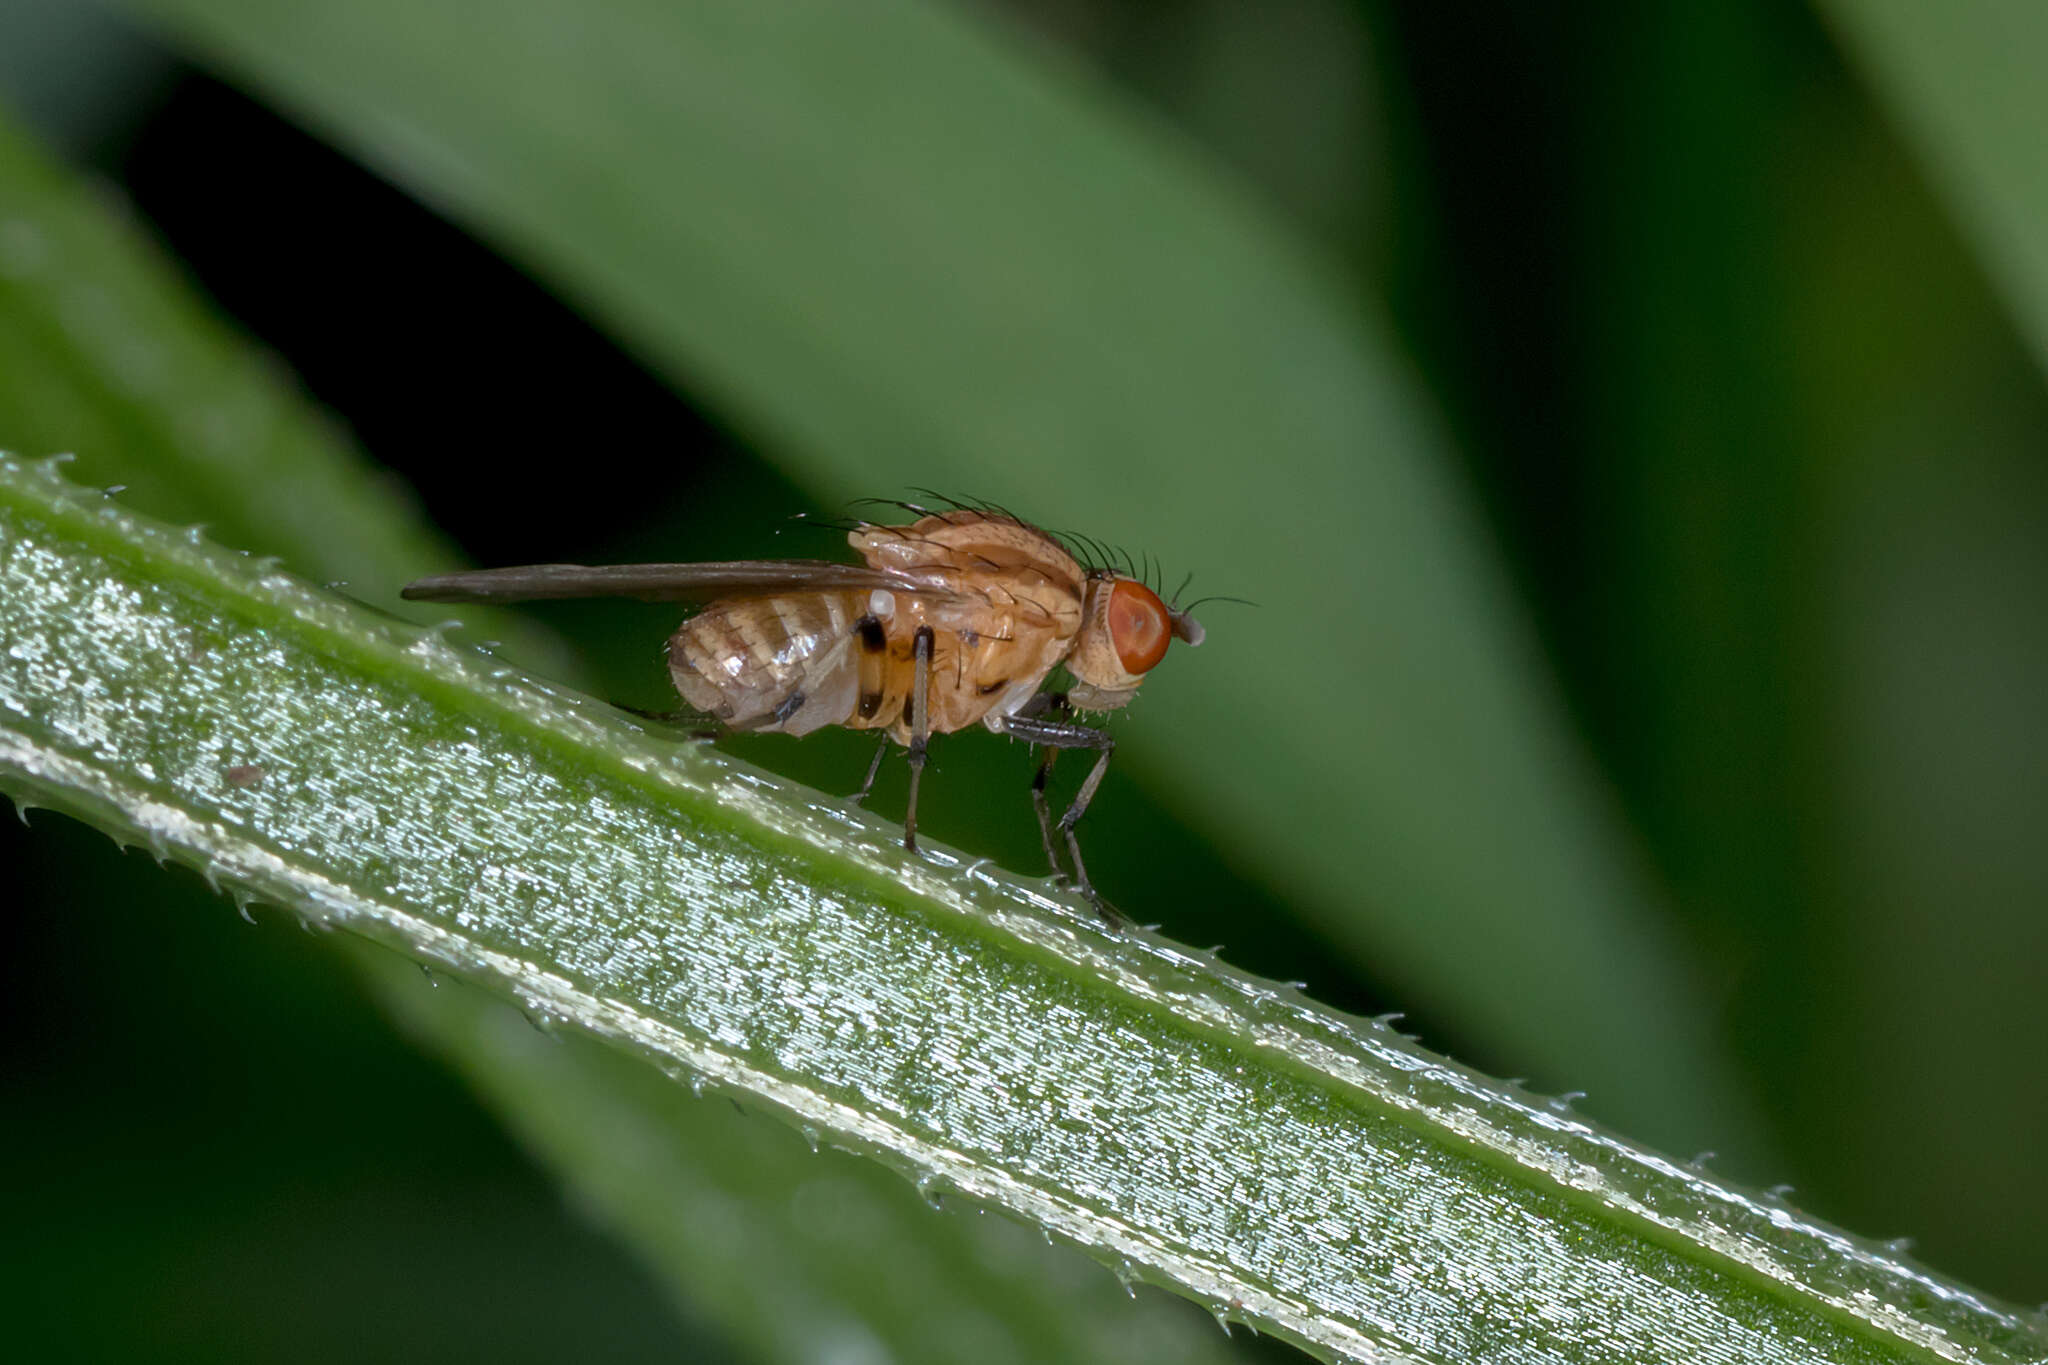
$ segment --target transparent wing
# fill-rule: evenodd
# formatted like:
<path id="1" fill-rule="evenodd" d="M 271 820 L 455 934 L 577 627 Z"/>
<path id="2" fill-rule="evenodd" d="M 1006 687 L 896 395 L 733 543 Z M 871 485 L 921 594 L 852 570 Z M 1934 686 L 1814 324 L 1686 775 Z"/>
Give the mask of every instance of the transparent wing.
<path id="1" fill-rule="evenodd" d="M 504 603 L 530 600 L 607 597 L 694 602 L 768 596 L 801 591 L 880 590 L 916 594 L 936 604 L 967 600 L 965 596 L 923 574 L 815 560 L 757 560 L 694 563 L 597 566 L 546 564 L 461 572 L 427 577 L 406 585 L 401 594 L 405 599 L 440 602 Z"/>

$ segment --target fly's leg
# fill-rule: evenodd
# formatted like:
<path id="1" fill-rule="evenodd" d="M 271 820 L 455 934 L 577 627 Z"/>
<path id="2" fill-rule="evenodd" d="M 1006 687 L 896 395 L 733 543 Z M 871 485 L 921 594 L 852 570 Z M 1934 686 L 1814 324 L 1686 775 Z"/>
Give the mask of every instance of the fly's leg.
<path id="1" fill-rule="evenodd" d="M 1032 800 L 1041 836 L 1043 850 L 1054 877 L 1061 881 L 1070 880 L 1056 849 L 1053 834 L 1053 822 L 1046 786 L 1059 751 L 1056 747 L 1042 746 L 1038 765 L 1031 787 Z"/>
<path id="2" fill-rule="evenodd" d="M 1031 796 L 1046 859 L 1054 877 L 1063 883 L 1070 879 L 1056 848 L 1053 832 L 1053 821 L 1047 790 L 1049 779 L 1059 751 L 1058 746 L 1034 744 L 1030 747 L 1039 759 L 1031 788 Z M 1025 719 L 1038 719 L 1050 711 L 1062 717 L 1072 714 L 1066 693 L 1039 693 L 1030 698 L 1017 715 Z"/>
<path id="3" fill-rule="evenodd" d="M 891 741 L 886 731 L 867 769 L 865 777 L 858 791 L 846 799 L 848 804 L 859 806 L 870 793 Z"/>
<path id="4" fill-rule="evenodd" d="M 1047 759 L 1041 761 L 1041 777 L 1050 770 L 1052 754 L 1064 749 L 1093 749 L 1099 756 L 1068 809 L 1057 822 L 1072 861 L 1075 887 L 1107 922 L 1116 926 L 1128 921 L 1099 894 L 1088 879 L 1075 828 L 1099 788 L 1116 743 L 1109 733 L 1079 724 L 1022 714 L 1005 719 L 1002 731 L 1048 749 Z M 1042 806 L 1042 793 L 1037 796 Z"/>
<path id="5" fill-rule="evenodd" d="M 911 853 L 916 851 L 916 816 L 920 779 L 926 759 L 929 730 L 929 689 L 934 637 L 931 627 L 920 626 L 914 636 L 914 670 L 911 703 L 911 739 L 908 751 L 910 770 L 909 795 L 906 815 L 904 845 Z"/>

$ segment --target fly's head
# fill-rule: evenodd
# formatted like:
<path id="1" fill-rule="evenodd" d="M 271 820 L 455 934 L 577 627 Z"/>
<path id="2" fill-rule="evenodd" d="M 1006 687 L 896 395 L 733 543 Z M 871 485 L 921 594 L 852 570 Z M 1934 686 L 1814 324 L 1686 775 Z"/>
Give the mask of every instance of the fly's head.
<path id="1" fill-rule="evenodd" d="M 1178 639 L 1191 646 L 1201 644 L 1204 630 L 1187 610 L 1175 610 L 1139 579 L 1109 572 L 1099 572 L 1088 577 L 1085 592 L 1083 621 L 1074 647 L 1065 662 L 1076 683 L 1069 693 L 1070 702 L 1081 710 L 1104 711 L 1119 708 L 1131 700 L 1144 676 L 1163 659 L 1172 640 Z"/>

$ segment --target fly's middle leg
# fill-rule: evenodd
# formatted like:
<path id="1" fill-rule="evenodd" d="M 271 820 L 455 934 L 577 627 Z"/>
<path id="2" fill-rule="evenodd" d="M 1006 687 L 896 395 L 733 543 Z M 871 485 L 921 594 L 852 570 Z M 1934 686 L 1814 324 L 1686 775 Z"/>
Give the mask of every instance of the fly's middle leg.
<path id="1" fill-rule="evenodd" d="M 929 697 L 931 664 L 935 636 L 930 626 L 920 626 L 914 635 L 914 670 L 911 703 L 911 738 L 908 751 L 910 770 L 909 793 L 905 824 L 904 847 L 911 852 L 916 852 L 916 817 L 920 780 L 926 760 L 929 734 Z"/>

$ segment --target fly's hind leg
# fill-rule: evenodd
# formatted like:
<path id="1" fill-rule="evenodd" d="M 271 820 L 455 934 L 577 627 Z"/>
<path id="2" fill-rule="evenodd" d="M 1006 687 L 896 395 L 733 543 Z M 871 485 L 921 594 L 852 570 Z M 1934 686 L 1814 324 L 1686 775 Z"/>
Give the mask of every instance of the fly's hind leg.
<path id="1" fill-rule="evenodd" d="M 908 751 L 910 770 L 909 794 L 905 823 L 904 847 L 911 852 L 916 852 L 916 814 L 921 774 L 926 761 L 929 732 L 929 697 L 931 664 L 935 636 L 930 626 L 920 626 L 914 636 L 914 671 L 910 710 L 911 738 Z"/>
<path id="2" fill-rule="evenodd" d="M 1053 841 L 1047 824 L 1048 810 L 1043 788 L 1057 752 L 1064 749 L 1093 749 L 1099 756 L 1068 809 L 1057 822 L 1071 859 L 1074 885 L 1108 923 L 1118 926 L 1128 921 L 1100 895 L 1088 879 L 1075 828 L 1096 794 L 1114 750 L 1115 741 L 1107 732 L 1071 722 L 1049 719 L 1041 715 L 1021 714 L 1004 719 L 1002 731 L 1046 749 L 1034 786 L 1034 801 L 1039 811 L 1048 854 L 1053 855 Z M 1062 697 L 1057 704 L 1049 702 L 1044 709 L 1057 709 L 1065 704 Z M 1051 858 L 1057 873 L 1059 865 L 1056 857 Z"/>

